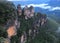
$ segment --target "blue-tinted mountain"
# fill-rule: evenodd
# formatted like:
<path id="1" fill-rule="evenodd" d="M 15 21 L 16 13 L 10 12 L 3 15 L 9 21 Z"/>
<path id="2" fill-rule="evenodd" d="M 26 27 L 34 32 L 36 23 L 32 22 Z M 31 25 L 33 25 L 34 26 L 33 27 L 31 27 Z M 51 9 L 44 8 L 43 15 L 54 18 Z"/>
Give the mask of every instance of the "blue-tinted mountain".
<path id="1" fill-rule="evenodd" d="M 60 19 L 59 21 L 60 17 L 60 11 L 58 10 L 52 11 L 46 10 L 48 9 L 44 9 L 37 7 L 35 7 L 35 12 L 39 12 L 43 14 L 47 14 L 48 16 L 49 17 L 50 17 L 60 23 Z"/>

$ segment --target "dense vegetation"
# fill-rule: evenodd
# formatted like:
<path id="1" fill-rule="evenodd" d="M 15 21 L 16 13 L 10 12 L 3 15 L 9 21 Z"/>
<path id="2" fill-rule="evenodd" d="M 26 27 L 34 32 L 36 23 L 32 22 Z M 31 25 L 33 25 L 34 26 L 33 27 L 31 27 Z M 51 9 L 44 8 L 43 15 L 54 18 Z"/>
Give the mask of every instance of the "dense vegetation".
<path id="1" fill-rule="evenodd" d="M 59 43 L 59 40 L 56 33 L 56 31 L 58 27 L 58 24 L 54 21 L 48 18 L 47 17 L 45 14 L 41 14 L 41 13 L 34 13 L 35 14 L 34 17 L 27 20 L 24 19 L 24 16 L 22 15 L 22 16 L 18 17 L 18 13 L 16 12 L 16 9 L 14 5 L 12 2 L 0 2 L 0 43 L 7 43 L 7 42 L 9 43 L 11 41 L 11 43 L 20 43 L 20 41 L 21 39 L 20 39 L 22 34 L 24 34 L 25 31 L 27 33 L 27 40 L 26 43 Z M 9 40 L 7 39 L 8 37 L 7 37 L 8 35 L 7 35 L 7 31 L 6 32 L 7 28 L 6 27 L 7 22 L 9 19 L 13 19 L 13 20 L 17 18 L 19 18 L 17 19 L 20 22 L 20 27 L 19 28 L 17 28 L 17 35 L 11 37 L 11 39 Z M 41 26 L 41 23 L 34 24 L 35 21 L 38 21 L 39 19 L 41 19 L 41 16 L 43 18 L 44 17 L 44 19 L 47 18 L 46 22 Z M 35 33 L 37 35 L 34 37 L 34 33 L 33 33 L 34 28 L 37 30 L 38 34 Z M 32 30 L 32 35 L 31 36 L 28 35 L 29 29 L 31 29 Z M 39 24 L 39 27 L 36 28 L 34 27 L 35 25 Z M 23 13 L 23 12 L 22 13 Z M 33 38 L 34 37 L 34 38 Z M 8 41 L 7 41 L 8 40 Z M 9 42 L 8 41 L 9 41 Z"/>

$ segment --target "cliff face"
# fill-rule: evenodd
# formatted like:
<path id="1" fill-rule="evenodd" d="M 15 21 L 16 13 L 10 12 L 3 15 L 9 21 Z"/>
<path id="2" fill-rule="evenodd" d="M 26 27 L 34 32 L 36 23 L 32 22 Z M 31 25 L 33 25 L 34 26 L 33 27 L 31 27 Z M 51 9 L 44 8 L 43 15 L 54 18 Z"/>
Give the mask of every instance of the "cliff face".
<path id="1" fill-rule="evenodd" d="M 11 4 L 8 4 L 8 5 L 7 4 L 8 2 L 6 2 L 4 5 L 3 3 L 0 3 L 0 7 L 1 7 L 0 15 L 1 14 L 0 17 L 1 17 L 0 22 L 1 24 L 0 24 L 0 41 L 2 43 L 2 40 L 4 43 L 55 43 L 56 42 L 57 43 L 57 40 L 56 40 L 57 38 L 56 38 L 56 35 L 55 32 L 57 28 L 57 24 L 55 22 L 47 18 L 47 15 L 46 14 L 36 13 L 34 12 L 34 9 L 33 6 L 30 7 L 26 9 L 22 9 L 19 7 L 19 10 L 18 9 L 16 10 L 15 6 L 13 4 L 9 2 Z M 1 37 L 4 37 L 1 39 Z M 2 7 L 1 5 L 3 5 Z M 5 6 L 4 8 L 3 6 Z M 32 17 L 31 15 L 33 15 Z M 4 24 L 3 26 L 2 24 Z M 32 11 L 29 11 L 32 10 Z M 6 10 L 8 10 L 6 11 Z M 24 12 L 24 11 L 26 11 Z M 27 12 L 25 13 L 25 12 Z M 30 14 L 32 14 L 30 15 Z M 25 17 L 27 17 L 25 18 Z M 26 18 L 28 18 L 26 19 Z M 3 28 L 3 27 L 5 27 Z M 7 40 L 9 40 L 7 41 Z M 7 5 L 7 6 L 6 5 Z M 8 9 L 7 9 L 8 8 Z M 17 10 L 18 10 L 18 11 Z M 21 11 L 21 12 L 20 11 Z M 3 22 L 2 22 L 3 21 Z M 5 40 L 6 39 L 6 40 Z M 5 41 L 5 42 L 4 41 Z"/>
<path id="2" fill-rule="evenodd" d="M 31 18 L 25 19 L 25 17 L 23 15 L 21 18 L 21 14 L 18 18 L 20 22 L 20 28 L 17 29 L 17 36 L 19 37 L 18 40 L 19 38 L 19 43 L 29 43 L 33 40 L 34 40 L 35 37 L 39 34 L 41 33 L 39 33 L 41 28 L 44 27 L 47 21 L 47 16 L 44 14 L 36 13 L 38 14 L 33 14 L 35 15 Z M 23 12 L 22 11 L 22 13 L 23 13 Z"/>

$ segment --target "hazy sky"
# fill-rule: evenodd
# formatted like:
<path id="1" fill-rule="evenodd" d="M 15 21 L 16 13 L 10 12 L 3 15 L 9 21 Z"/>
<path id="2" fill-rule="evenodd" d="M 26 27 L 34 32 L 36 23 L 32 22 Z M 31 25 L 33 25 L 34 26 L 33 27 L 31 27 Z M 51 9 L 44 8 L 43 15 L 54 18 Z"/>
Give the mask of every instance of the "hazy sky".
<path id="1" fill-rule="evenodd" d="M 8 1 L 14 1 L 15 3 L 17 4 L 17 3 L 21 3 L 21 4 L 29 4 L 29 3 L 34 3 L 34 4 L 36 3 L 39 4 L 39 3 L 46 3 L 46 2 L 49 2 L 50 0 L 8 0 Z M 18 1 L 18 2 L 15 2 Z M 19 2 L 20 1 L 20 2 Z"/>
<path id="2" fill-rule="evenodd" d="M 60 0 L 8 0 L 8 1 L 12 1 L 17 6 L 18 4 L 21 4 L 23 8 L 26 4 L 27 6 L 31 6 L 31 5 L 35 7 L 39 7 L 43 9 L 48 9 L 49 11 L 60 10 L 60 6 L 58 5 L 58 2 L 59 2 L 60 5 Z M 54 5 L 56 5 L 55 7 Z M 57 1 L 59 1 L 57 2 Z M 52 3 L 51 3 L 52 2 Z M 56 3 L 56 4 L 55 4 Z"/>
<path id="3" fill-rule="evenodd" d="M 35 1 L 33 0 L 7 0 L 10 1 Z"/>

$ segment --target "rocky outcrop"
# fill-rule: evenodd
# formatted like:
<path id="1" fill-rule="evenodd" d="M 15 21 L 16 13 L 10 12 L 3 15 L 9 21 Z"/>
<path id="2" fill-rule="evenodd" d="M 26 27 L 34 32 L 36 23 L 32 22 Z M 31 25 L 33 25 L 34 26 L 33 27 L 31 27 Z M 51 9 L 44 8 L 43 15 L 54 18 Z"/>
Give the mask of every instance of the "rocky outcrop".
<path id="1" fill-rule="evenodd" d="M 8 16 L 10 18 L 6 20 L 6 24 L 5 25 L 6 25 L 5 28 L 7 33 L 7 37 L 10 40 L 11 43 L 30 43 L 32 40 L 34 40 L 35 37 L 39 34 L 40 28 L 42 26 L 46 23 L 47 20 L 47 16 L 45 14 L 36 13 L 34 12 L 34 7 L 33 6 L 28 7 L 27 6 L 24 9 L 21 9 L 21 6 L 20 5 L 17 6 L 17 10 L 15 10 L 13 11 L 14 13 L 10 12 L 14 15 L 12 15 L 11 14 Z M 15 41 L 14 42 L 12 42 L 14 38 Z M 18 38 L 15 40 L 15 38 Z M 6 43 L 9 43 L 6 41 Z M 16 41 L 16 40 L 18 40 Z M 11 16 L 10 15 L 11 15 Z M 12 38 L 13 37 L 13 38 Z"/>

